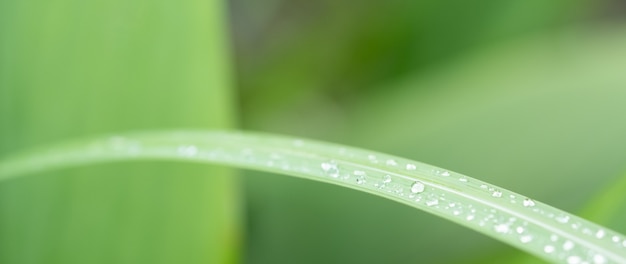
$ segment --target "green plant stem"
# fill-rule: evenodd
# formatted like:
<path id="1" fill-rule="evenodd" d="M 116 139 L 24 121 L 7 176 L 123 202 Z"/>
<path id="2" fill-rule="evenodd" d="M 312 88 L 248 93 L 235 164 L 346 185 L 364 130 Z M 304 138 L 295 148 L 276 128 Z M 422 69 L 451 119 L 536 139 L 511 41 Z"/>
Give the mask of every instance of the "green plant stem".
<path id="1" fill-rule="evenodd" d="M 28 174 L 58 168 L 104 162 L 154 159 L 159 160 L 176 160 L 213 163 L 243 168 L 272 172 L 325 182 L 363 191 L 415 207 L 468 227 L 544 259 L 556 263 L 626 263 L 626 241 L 623 235 L 570 214 L 499 187 L 460 174 L 422 163 L 375 152 L 338 145 L 279 136 L 236 132 L 206 132 L 175 131 L 126 134 L 88 140 L 76 141 L 10 157 L 0 163 L 0 181 Z"/>

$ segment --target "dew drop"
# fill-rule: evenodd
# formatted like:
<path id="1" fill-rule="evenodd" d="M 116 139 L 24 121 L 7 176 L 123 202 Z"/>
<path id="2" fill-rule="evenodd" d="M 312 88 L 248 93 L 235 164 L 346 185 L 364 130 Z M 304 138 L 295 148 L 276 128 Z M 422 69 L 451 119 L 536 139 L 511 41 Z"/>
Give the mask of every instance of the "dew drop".
<path id="1" fill-rule="evenodd" d="M 520 237 L 520 241 L 523 243 L 528 243 L 532 241 L 533 237 L 530 235 L 524 235 Z"/>
<path id="2" fill-rule="evenodd" d="M 559 222 L 564 224 L 569 222 L 570 217 L 566 215 L 561 215 L 563 216 L 559 216 L 554 219 Z"/>
<path id="3" fill-rule="evenodd" d="M 535 206 L 535 202 L 532 200 L 528 198 L 525 198 L 523 201 L 523 206 L 526 207 L 531 207 Z"/>
<path id="4" fill-rule="evenodd" d="M 415 194 L 423 192 L 425 188 L 424 184 L 418 181 L 415 181 L 411 186 L 410 191 Z"/>
<path id="5" fill-rule="evenodd" d="M 390 175 L 386 175 L 383 177 L 383 181 L 381 182 L 386 183 L 390 183 L 392 180 Z"/>
<path id="6" fill-rule="evenodd" d="M 596 231 L 596 237 L 599 239 L 603 238 L 605 234 L 604 235 L 604 230 L 600 229 L 600 231 L 599 229 L 597 233 Z"/>
<path id="7" fill-rule="evenodd" d="M 517 227 L 516 229 L 516 232 L 519 234 L 523 233 L 525 231 L 523 227 L 519 226 L 521 227 Z"/>
<path id="8" fill-rule="evenodd" d="M 467 221 L 471 221 L 476 217 L 473 215 L 467 215 L 466 218 Z"/>
<path id="9" fill-rule="evenodd" d="M 606 263 L 607 260 L 606 259 L 603 255 L 597 254 L 593 256 L 593 263 L 596 264 L 602 264 Z"/>
<path id="10" fill-rule="evenodd" d="M 553 234 L 553 235 L 550 236 L 550 240 L 554 242 L 556 242 L 558 240 L 558 236 Z"/>
<path id="11" fill-rule="evenodd" d="M 570 264 L 577 264 L 581 263 L 582 260 L 581 257 L 577 256 L 569 256 L 567 259 L 567 263 Z"/>
<path id="12" fill-rule="evenodd" d="M 357 184 L 359 184 L 360 185 L 365 183 L 366 181 L 364 177 L 365 176 L 357 176 L 356 179 Z"/>
<path id="13" fill-rule="evenodd" d="M 480 188 L 485 189 L 489 188 L 488 187 L 487 185 L 483 184 L 482 185 L 481 183 Z"/>
<path id="14" fill-rule="evenodd" d="M 563 249 L 567 251 L 568 251 L 574 248 L 574 244 L 573 242 L 568 240 L 569 241 L 566 241 L 563 245 Z"/>
<path id="15" fill-rule="evenodd" d="M 544 252 L 547 253 L 551 253 L 555 251 L 555 247 L 551 245 L 548 245 L 544 246 Z"/>
<path id="16" fill-rule="evenodd" d="M 353 172 L 354 175 L 359 176 L 365 176 L 366 174 L 364 171 L 356 170 Z"/>
<path id="17" fill-rule="evenodd" d="M 451 175 L 450 172 L 446 171 L 442 171 L 440 175 L 446 177 L 450 176 Z"/>
<path id="18" fill-rule="evenodd" d="M 406 166 L 406 170 L 411 170 L 409 171 L 416 170 L 416 165 L 412 164 L 407 164 Z"/>
<path id="19" fill-rule="evenodd" d="M 509 231 L 509 226 L 506 224 L 499 224 L 494 226 L 494 230 L 499 233 L 508 233 Z"/>
<path id="20" fill-rule="evenodd" d="M 620 238 L 617 236 L 613 236 L 612 239 L 613 242 L 618 243 L 620 242 Z"/>
<path id="21" fill-rule="evenodd" d="M 396 166 L 398 165 L 396 161 L 392 159 L 388 159 L 386 162 L 386 165 L 392 166 Z"/>
<path id="22" fill-rule="evenodd" d="M 433 199 L 426 201 L 426 205 L 430 207 L 433 206 L 438 205 L 439 202 L 438 199 Z"/>
<path id="23" fill-rule="evenodd" d="M 495 190 L 492 194 L 492 196 L 498 198 L 502 197 L 502 192 L 498 190 Z"/>
<path id="24" fill-rule="evenodd" d="M 460 178 L 459 177 L 459 181 L 464 182 L 468 182 L 468 179 L 464 177 Z"/>
<path id="25" fill-rule="evenodd" d="M 334 178 L 337 178 L 339 175 L 339 169 L 337 168 L 337 164 L 329 162 L 323 162 L 322 164 L 321 162 L 321 167 L 324 172 L 330 176 Z"/>

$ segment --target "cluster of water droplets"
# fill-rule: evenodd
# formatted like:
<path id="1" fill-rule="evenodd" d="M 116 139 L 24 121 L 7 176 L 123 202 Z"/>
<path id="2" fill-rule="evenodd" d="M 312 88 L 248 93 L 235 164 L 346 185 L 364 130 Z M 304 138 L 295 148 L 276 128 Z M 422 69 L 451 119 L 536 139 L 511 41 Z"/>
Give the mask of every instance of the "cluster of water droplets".
<path id="1" fill-rule="evenodd" d="M 395 200 L 415 206 L 444 217 L 461 221 L 480 229 L 497 234 L 501 239 L 523 244 L 537 252 L 542 252 L 547 258 L 565 263 L 593 263 L 597 264 L 616 263 L 620 256 L 611 256 L 609 252 L 601 252 L 586 244 L 587 240 L 605 244 L 620 250 L 626 250 L 626 238 L 612 231 L 601 229 L 596 225 L 537 202 L 531 199 L 465 176 L 442 169 L 382 154 L 378 154 L 298 140 L 270 139 L 260 140 L 251 136 L 232 134 L 209 137 L 185 134 L 174 138 L 167 144 L 151 144 L 142 140 L 123 137 L 113 137 L 106 141 L 91 145 L 84 153 L 95 156 L 105 153 L 133 157 L 141 154 L 150 157 L 178 157 L 186 159 L 197 159 L 238 166 L 292 174 L 307 178 L 330 182 L 379 194 Z M 581 235 L 567 238 L 567 233 L 553 233 L 547 239 L 545 233 L 556 232 L 564 229 Z M 524 210 L 534 216 L 530 218 L 516 212 Z"/>
<path id="2" fill-rule="evenodd" d="M 326 159 L 316 156 L 308 156 L 303 159 L 293 157 L 294 153 L 287 153 L 249 149 L 238 147 L 230 148 L 222 145 L 218 148 L 201 148 L 189 145 L 180 145 L 177 150 L 183 156 L 209 157 L 232 163 L 247 163 L 254 167 L 262 166 L 274 171 L 287 171 L 315 176 L 324 181 L 330 181 L 355 188 L 359 188 L 381 193 L 401 202 L 408 203 L 448 218 L 456 218 L 480 229 L 496 233 L 504 240 L 516 241 L 547 255 L 549 259 L 555 259 L 567 263 L 611 263 L 611 259 L 602 253 L 588 249 L 584 251 L 580 244 L 585 242 L 566 238 L 558 234 L 552 234 L 548 240 L 544 238 L 545 228 L 503 209 L 507 206 L 517 206 L 534 214 L 541 220 L 546 219 L 563 228 L 579 232 L 591 239 L 603 240 L 617 247 L 626 248 L 626 243 L 623 237 L 598 228 L 567 214 L 554 214 L 554 210 L 525 197 L 450 171 L 381 154 L 369 154 L 351 151 L 343 147 L 337 148 L 335 153 L 329 153 L 334 159 Z M 475 191 L 479 195 L 483 192 L 483 199 L 493 206 L 485 206 L 479 203 L 470 203 L 463 192 L 451 190 L 455 186 Z M 293 140 L 290 145 L 297 150 L 317 147 L 301 140 Z M 371 164 L 363 167 L 362 163 Z"/>
<path id="3" fill-rule="evenodd" d="M 487 184 L 449 171 L 421 164 L 414 163 L 392 158 L 379 158 L 373 154 L 369 154 L 366 159 L 372 163 L 386 167 L 387 171 L 376 169 L 367 172 L 362 168 L 355 168 L 350 164 L 341 165 L 336 161 L 327 161 L 321 162 L 322 171 L 328 175 L 344 174 L 349 176 L 351 171 L 357 184 L 362 188 L 370 188 L 385 192 L 406 203 L 412 203 L 449 218 L 459 218 L 483 229 L 487 229 L 498 234 L 505 240 L 514 240 L 547 255 L 549 259 L 555 259 L 565 263 L 593 263 L 598 264 L 613 263 L 609 257 L 602 252 L 589 249 L 588 245 L 581 246 L 585 241 L 569 239 L 557 234 L 552 234 L 549 239 L 545 239 L 546 228 L 535 221 L 526 220 L 509 211 L 494 209 L 495 208 L 504 208 L 501 203 L 517 206 L 535 215 L 540 222 L 551 221 L 562 228 L 580 231 L 590 239 L 599 240 L 607 240 L 615 246 L 626 249 L 626 241 L 619 235 L 614 233 L 609 241 L 607 239 L 606 231 L 588 222 L 581 220 L 571 221 L 572 216 L 564 213 L 560 215 L 554 214 L 554 209 L 538 203 L 531 199 Z M 491 204 L 497 206 L 489 207 L 468 203 L 468 199 L 461 194 L 444 190 L 456 184 L 484 193 L 487 201 L 492 200 Z M 425 177 L 436 180 L 431 181 L 415 179 Z M 340 180 L 350 180 L 350 177 L 344 177 Z M 410 175 L 419 176 L 414 178 Z"/>

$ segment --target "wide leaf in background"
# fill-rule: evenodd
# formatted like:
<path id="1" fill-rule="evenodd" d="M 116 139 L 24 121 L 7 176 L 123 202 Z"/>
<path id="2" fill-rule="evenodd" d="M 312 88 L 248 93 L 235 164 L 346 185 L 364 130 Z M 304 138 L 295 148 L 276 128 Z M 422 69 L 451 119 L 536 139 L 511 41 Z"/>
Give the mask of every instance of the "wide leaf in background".
<path id="1" fill-rule="evenodd" d="M 196 1 L 99 0 L 91 1 L 65 0 L 0 0 L 0 155 L 53 141 L 98 133 L 159 128 L 226 128 L 233 124 L 229 62 L 223 5 L 218 1 Z M 236 181 L 231 170 L 216 167 L 155 163 L 117 164 L 54 172 L 54 177 L 31 177 L 0 184 L 0 264 L 53 263 L 222 263 L 234 261 L 238 257 L 237 202 Z"/>

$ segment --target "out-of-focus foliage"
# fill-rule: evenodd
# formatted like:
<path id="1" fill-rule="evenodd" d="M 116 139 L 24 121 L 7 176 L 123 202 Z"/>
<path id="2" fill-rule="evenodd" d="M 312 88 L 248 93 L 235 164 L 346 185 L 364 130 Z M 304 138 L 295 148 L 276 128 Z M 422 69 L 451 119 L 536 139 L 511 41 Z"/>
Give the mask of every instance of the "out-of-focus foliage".
<path id="1" fill-rule="evenodd" d="M 222 4 L 212 1 L 38 0 L 2 0 L 0 7 L 0 155 L 52 141 L 94 134 L 128 130 L 189 127 L 224 128 L 232 125 L 232 94 Z M 148 163 L 99 166 L 52 173 L 54 177 L 31 177 L 0 184 L 0 264 L 60 263 L 223 263 L 237 258 L 238 230 L 236 181 L 231 171 L 223 168 L 169 164 Z"/>
<path id="2" fill-rule="evenodd" d="M 239 73 L 245 124 L 248 128 L 310 136 L 385 151 L 453 169 L 502 185 L 572 212 L 578 211 L 610 182 L 614 181 L 626 167 L 620 155 L 626 147 L 626 122 L 620 117 L 626 110 L 626 76 L 622 73 L 626 65 L 626 30 L 604 10 L 615 9 L 615 4 L 583 1 L 494 3 L 475 1 L 471 3 L 393 3 L 341 9 L 333 4 L 298 4 L 292 2 L 272 5 L 274 12 L 262 18 L 245 16 L 238 22 L 252 20 L 267 27 L 239 37 Z M 292 262 L 377 263 L 423 261 L 431 263 L 500 261 L 518 259 L 517 252 L 477 234 L 402 207 L 355 193 L 346 193 L 332 187 L 264 175 L 246 177 L 249 199 L 249 259 L 251 263 Z M 234 19 L 246 12 L 234 9 Z M 443 248 L 452 254 L 438 254 Z M 248 43 L 244 36 L 255 40 Z"/>
<path id="3" fill-rule="evenodd" d="M 281 122 L 277 117 L 299 115 L 307 111 L 306 107 L 329 101 L 350 103 L 358 99 L 364 91 L 378 90 L 388 82 L 427 71 L 433 67 L 450 62 L 470 51 L 512 38 L 541 31 L 554 31 L 586 17 L 598 7 L 596 1 L 541 1 L 537 0 L 508 2 L 487 0 L 467 1 L 450 0 L 444 1 L 368 1 L 357 4 L 347 1 L 306 1 L 302 0 L 284 1 L 275 0 L 257 1 L 234 0 L 232 17 L 238 53 L 238 78 L 241 89 L 243 117 L 247 124 L 257 127 L 267 126 L 269 120 Z"/>

